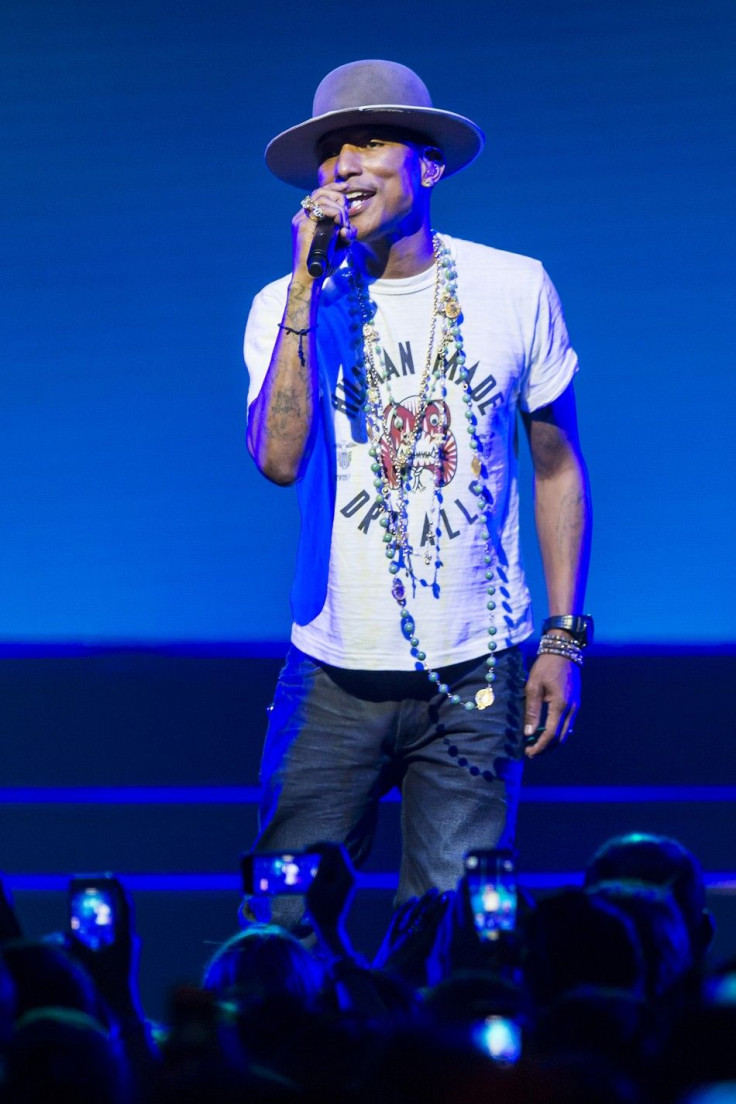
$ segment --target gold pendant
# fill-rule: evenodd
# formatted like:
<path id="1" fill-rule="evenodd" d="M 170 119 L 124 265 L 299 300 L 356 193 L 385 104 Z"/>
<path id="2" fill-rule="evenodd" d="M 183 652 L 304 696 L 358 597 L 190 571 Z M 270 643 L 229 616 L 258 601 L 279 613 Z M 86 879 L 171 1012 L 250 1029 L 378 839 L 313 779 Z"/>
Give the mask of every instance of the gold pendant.
<path id="1" fill-rule="evenodd" d="M 457 299 L 448 295 L 443 299 L 442 308 L 447 318 L 453 320 L 460 316 L 461 310 L 460 304 Z"/>
<path id="2" fill-rule="evenodd" d="M 479 710 L 483 710 L 492 705 L 495 697 L 493 690 L 489 687 L 484 687 L 477 692 L 475 696 L 476 705 Z"/>
<path id="3" fill-rule="evenodd" d="M 471 462 L 471 469 L 474 475 L 477 476 L 481 473 L 481 462 L 478 456 L 474 455 Z"/>

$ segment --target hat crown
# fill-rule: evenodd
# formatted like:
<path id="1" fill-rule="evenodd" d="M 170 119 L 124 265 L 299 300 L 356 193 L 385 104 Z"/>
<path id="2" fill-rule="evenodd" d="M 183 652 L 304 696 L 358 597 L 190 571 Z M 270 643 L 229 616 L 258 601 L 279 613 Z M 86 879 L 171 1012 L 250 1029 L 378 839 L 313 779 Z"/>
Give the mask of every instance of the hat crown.
<path id="1" fill-rule="evenodd" d="M 411 69 L 398 63 L 374 59 L 349 63 L 330 72 L 322 81 L 316 91 L 313 104 L 313 115 L 317 117 L 335 111 L 358 108 L 370 105 L 400 105 L 410 107 L 431 108 L 432 104 L 428 90 L 422 80 Z"/>

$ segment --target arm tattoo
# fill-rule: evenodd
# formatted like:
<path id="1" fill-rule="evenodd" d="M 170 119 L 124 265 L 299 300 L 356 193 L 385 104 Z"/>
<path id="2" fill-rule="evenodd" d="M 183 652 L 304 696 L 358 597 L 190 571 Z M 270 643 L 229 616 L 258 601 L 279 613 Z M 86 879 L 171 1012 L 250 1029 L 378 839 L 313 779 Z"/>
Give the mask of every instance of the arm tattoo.
<path id="1" fill-rule="evenodd" d="M 296 283 L 292 285 L 287 305 L 286 315 L 292 322 L 296 323 L 295 328 L 303 328 L 308 324 L 310 309 L 310 299 L 307 288 L 304 284 Z"/>
<path id="2" fill-rule="evenodd" d="M 567 550 L 571 539 L 576 542 L 580 537 L 585 527 L 585 495 L 577 489 L 566 492 L 562 499 L 558 517 L 558 545 L 563 550 Z"/>
<path id="3" fill-rule="evenodd" d="M 274 393 L 272 404 L 272 413 L 279 415 L 287 415 L 301 416 L 302 412 L 298 397 L 293 388 L 289 390 L 279 390 Z"/>

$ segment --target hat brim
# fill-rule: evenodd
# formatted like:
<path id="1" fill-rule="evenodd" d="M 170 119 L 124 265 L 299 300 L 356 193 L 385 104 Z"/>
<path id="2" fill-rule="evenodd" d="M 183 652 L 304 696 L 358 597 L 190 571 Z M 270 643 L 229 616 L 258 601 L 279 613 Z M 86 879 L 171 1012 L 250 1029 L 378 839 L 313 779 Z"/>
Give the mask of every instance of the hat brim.
<path id="1" fill-rule="evenodd" d="M 470 164 L 481 152 L 485 141 L 483 133 L 477 125 L 465 117 L 435 108 L 405 107 L 397 105 L 369 105 L 360 107 L 336 110 L 308 120 L 277 135 L 267 146 L 265 156 L 267 166 L 279 179 L 304 189 L 312 190 L 316 184 L 319 165 L 317 146 L 320 139 L 330 132 L 344 127 L 363 126 L 370 124 L 389 125 L 422 134 L 442 151 L 445 163 L 445 176 L 449 176 Z"/>

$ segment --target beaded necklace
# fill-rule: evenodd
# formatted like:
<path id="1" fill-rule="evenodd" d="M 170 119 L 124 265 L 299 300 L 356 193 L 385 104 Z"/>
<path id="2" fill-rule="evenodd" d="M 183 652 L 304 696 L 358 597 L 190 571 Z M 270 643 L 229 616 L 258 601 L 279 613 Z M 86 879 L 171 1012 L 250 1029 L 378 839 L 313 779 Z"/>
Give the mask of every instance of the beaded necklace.
<path id="1" fill-rule="evenodd" d="M 483 451 L 477 432 L 478 419 L 472 408 L 472 397 L 460 325 L 462 310 L 457 295 L 457 275 L 454 259 L 440 236 L 434 232 L 432 239 L 435 262 L 435 279 L 427 353 L 420 380 L 418 404 L 412 427 L 397 423 L 397 407 L 392 392 L 374 319 L 376 309 L 350 253 L 347 272 L 357 305 L 355 313 L 359 322 L 354 375 L 363 382 L 365 410 L 376 499 L 382 510 L 380 519 L 389 571 L 393 579 L 391 592 L 400 609 L 401 630 L 419 667 L 448 701 L 469 711 L 490 707 L 494 700 L 496 633 L 493 612 L 496 608 L 492 548 L 492 499 L 481 478 L 485 473 L 481 459 Z M 448 439 L 447 372 L 449 349 L 453 348 L 462 394 L 474 479 L 471 486 L 483 524 L 485 578 L 489 616 L 486 684 L 469 700 L 454 693 L 429 664 L 416 633 L 415 621 L 407 605 L 406 587 L 399 576 L 403 572 L 416 593 L 416 579 L 408 527 L 409 505 L 419 438 L 430 402 L 437 408 L 438 421 L 435 430 L 441 440 L 434 490 L 434 563 L 435 583 L 440 566 L 440 513 L 442 498 L 443 454 Z M 429 545 L 424 560 L 430 566 L 433 557 Z M 397 440 L 392 440 L 391 429 L 396 430 Z"/>

